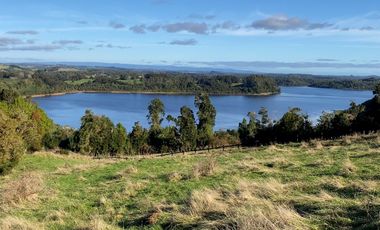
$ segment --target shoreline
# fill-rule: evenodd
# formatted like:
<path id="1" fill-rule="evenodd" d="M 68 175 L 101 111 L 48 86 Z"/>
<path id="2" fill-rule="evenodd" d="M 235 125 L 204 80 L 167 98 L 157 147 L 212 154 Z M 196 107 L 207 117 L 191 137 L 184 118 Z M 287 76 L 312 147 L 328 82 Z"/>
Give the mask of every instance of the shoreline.
<path id="1" fill-rule="evenodd" d="M 190 92 L 159 92 L 135 91 L 98 91 L 86 90 L 84 91 L 79 91 L 61 92 L 44 94 L 40 94 L 30 95 L 31 98 L 39 98 L 55 96 L 62 96 L 70 94 L 91 93 L 115 94 L 138 94 L 155 95 L 153 94 L 162 95 L 195 95 L 198 93 Z M 208 95 L 212 96 L 254 96 L 261 97 L 277 95 L 281 93 L 282 92 L 267 92 L 269 93 L 253 94 L 229 94 L 225 93 L 219 94 L 214 94 L 212 93 Z"/>

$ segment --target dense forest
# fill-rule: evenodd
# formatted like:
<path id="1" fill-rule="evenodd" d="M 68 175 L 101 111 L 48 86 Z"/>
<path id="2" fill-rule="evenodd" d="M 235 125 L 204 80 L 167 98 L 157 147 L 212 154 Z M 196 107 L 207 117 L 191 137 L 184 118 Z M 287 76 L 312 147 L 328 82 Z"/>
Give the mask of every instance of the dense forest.
<path id="1" fill-rule="evenodd" d="M 62 68 L 56 68 L 34 69 L 11 66 L 0 70 L 0 87 L 5 88 L 11 88 L 24 95 L 30 95 L 59 93 L 81 91 L 93 91 L 108 92 L 113 91 L 169 93 L 173 93 L 194 94 L 204 92 L 214 95 L 234 94 L 241 95 L 260 95 L 275 94 L 281 92 L 274 79 L 256 75 L 247 76 L 219 75 L 195 74 L 164 72 L 146 72 L 146 73 L 115 69 L 84 69 Z"/>
<path id="2" fill-rule="evenodd" d="M 380 82 L 380 78 L 374 77 L 361 78 L 347 77 L 335 77 L 288 74 L 290 75 L 258 74 L 251 75 L 243 74 L 232 74 L 212 72 L 208 73 L 185 73 L 175 72 L 145 71 L 111 68 L 85 68 L 61 66 L 28 66 L 22 67 L 13 65 L 9 66 L 4 65 L 0 65 L 0 88 L 10 88 L 17 91 L 23 95 L 34 95 L 86 91 L 112 92 L 116 91 L 150 93 L 150 92 L 161 93 L 195 94 L 205 92 L 211 95 L 262 95 L 275 94 L 280 92 L 279 86 L 303 86 L 344 89 L 371 90 Z"/>
<path id="3" fill-rule="evenodd" d="M 253 146 L 267 145 L 269 144 L 307 141 L 311 139 L 331 139 L 357 132 L 368 132 L 380 130 L 380 84 L 374 88 L 374 98 L 360 105 L 352 103 L 347 110 L 325 113 L 321 116 L 317 125 L 313 126 L 307 115 L 298 108 L 292 108 L 277 121 L 270 120 L 267 109 L 263 108 L 258 112 L 259 118 L 255 112 L 249 112 L 248 119 L 244 119 L 239 125 L 238 130 L 231 130 L 214 132 L 215 120 L 217 112 L 208 95 L 203 93 L 196 94 L 194 102 L 197 109 L 196 113 L 184 105 L 180 110 L 180 115 L 176 117 L 165 114 L 165 106 L 161 100 L 153 99 L 147 109 L 147 118 L 150 125 L 149 129 L 143 128 L 137 121 L 129 134 L 122 124 L 115 124 L 108 118 L 104 116 L 98 116 L 87 110 L 81 120 L 81 127 L 77 130 L 65 127 L 56 126 L 36 105 L 9 89 L 0 90 L 0 173 L 5 173 L 15 165 L 22 154 L 27 151 L 32 152 L 43 148 L 50 149 L 58 149 L 62 154 L 71 151 L 93 156 L 115 156 L 160 153 L 171 153 L 234 145 Z M 162 123 L 165 118 L 172 124 L 163 128 Z"/>

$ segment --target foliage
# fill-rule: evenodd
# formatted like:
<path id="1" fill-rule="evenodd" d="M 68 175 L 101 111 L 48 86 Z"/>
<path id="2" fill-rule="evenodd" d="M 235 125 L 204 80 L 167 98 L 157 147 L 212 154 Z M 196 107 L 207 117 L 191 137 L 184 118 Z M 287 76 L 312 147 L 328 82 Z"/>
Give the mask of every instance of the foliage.
<path id="1" fill-rule="evenodd" d="M 126 142 L 127 142 L 125 129 L 120 123 L 115 127 L 109 118 L 102 116 L 98 116 L 94 115 L 91 111 L 87 110 L 81 120 L 82 122 L 81 126 L 77 134 L 77 142 L 78 150 L 82 153 L 97 156 L 105 155 L 114 156 L 125 152 Z"/>
<path id="2" fill-rule="evenodd" d="M 195 105 L 198 109 L 197 116 L 198 114 L 197 135 L 197 142 L 199 146 L 204 147 L 210 144 L 212 140 L 213 134 L 213 129 L 215 125 L 216 111 L 215 107 L 213 106 L 209 97 L 207 94 L 197 94 L 195 97 Z"/>
<path id="3" fill-rule="evenodd" d="M 26 150 L 32 151 L 41 150 L 44 146 L 44 137 L 54 130 L 53 122 L 49 119 L 43 111 L 29 101 L 17 95 L 17 93 L 7 90 L 1 90 L 0 111 L 0 174 L 5 172 L 14 166 Z"/>
<path id="4" fill-rule="evenodd" d="M 16 165 L 25 151 L 26 151 L 25 144 L 21 136 L 17 132 L 17 121 L 8 117 L 5 113 L 0 110 L 0 175 L 6 173 Z"/>
<path id="5" fill-rule="evenodd" d="M 148 152 L 149 151 L 148 140 L 148 131 L 141 126 L 139 122 L 136 122 L 132 129 L 132 131 L 129 136 L 132 147 L 135 153 L 140 154 L 144 154 Z"/>
<path id="6" fill-rule="evenodd" d="M 196 122 L 195 120 L 193 111 L 189 108 L 185 106 L 180 109 L 180 115 L 177 120 L 177 125 L 179 130 L 180 136 L 180 141 L 182 148 L 180 148 L 184 151 L 195 149 L 197 144 L 197 129 Z"/>

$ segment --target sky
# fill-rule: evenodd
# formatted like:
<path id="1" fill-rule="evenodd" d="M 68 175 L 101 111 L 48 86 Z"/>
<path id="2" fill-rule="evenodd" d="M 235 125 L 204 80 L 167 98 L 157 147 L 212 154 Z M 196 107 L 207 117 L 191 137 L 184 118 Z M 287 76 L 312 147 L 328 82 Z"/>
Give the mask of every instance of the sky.
<path id="1" fill-rule="evenodd" d="M 348 75 L 380 75 L 380 0 L 320 0 L 316 1 L 296 0 L 109 0 L 64 0 L 0 0 L 1 5 L 0 24 L 0 62 L 95 62 L 152 65 L 168 65 L 242 70 L 247 71 L 278 73 L 298 73 Z"/>

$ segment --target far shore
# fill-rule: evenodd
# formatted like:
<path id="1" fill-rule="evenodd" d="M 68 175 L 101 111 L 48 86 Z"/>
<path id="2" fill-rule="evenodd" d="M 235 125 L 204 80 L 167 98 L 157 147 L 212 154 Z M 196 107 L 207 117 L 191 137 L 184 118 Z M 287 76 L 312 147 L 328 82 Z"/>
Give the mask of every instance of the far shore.
<path id="1" fill-rule="evenodd" d="M 95 93 L 116 94 L 148 94 L 169 95 L 194 95 L 197 93 L 191 92 L 157 92 L 137 91 L 89 91 L 85 90 L 87 91 L 80 91 L 60 92 L 56 93 L 40 94 L 32 95 L 29 97 L 36 98 L 46 97 L 55 96 L 61 96 L 69 94 L 90 93 Z M 280 94 L 280 92 L 267 92 L 269 93 L 253 94 L 230 94 L 224 93 L 218 94 L 210 93 L 210 95 L 215 96 L 270 96 Z"/>

